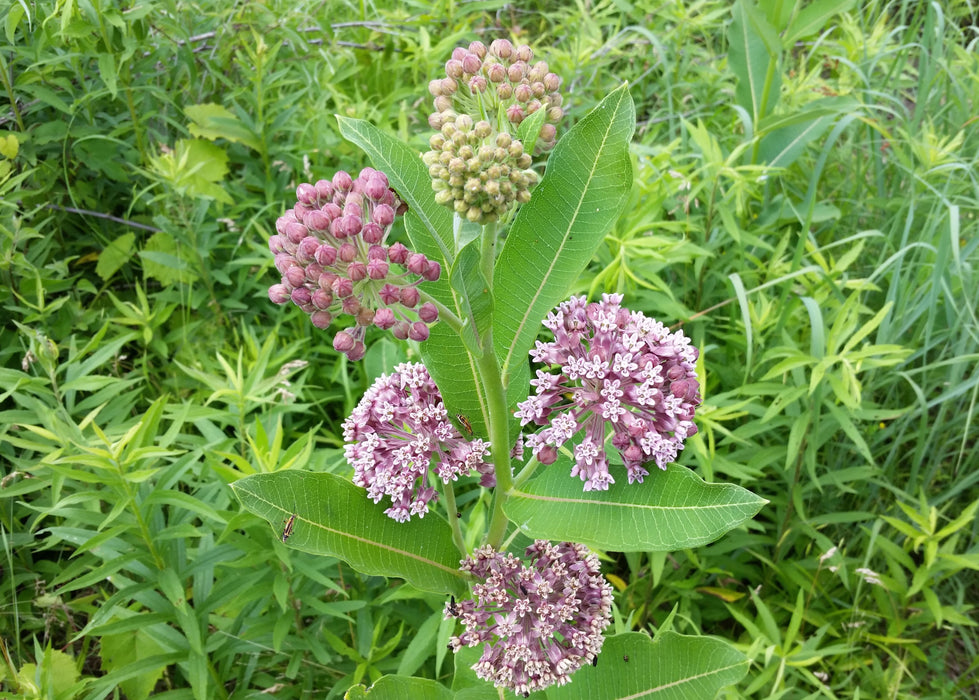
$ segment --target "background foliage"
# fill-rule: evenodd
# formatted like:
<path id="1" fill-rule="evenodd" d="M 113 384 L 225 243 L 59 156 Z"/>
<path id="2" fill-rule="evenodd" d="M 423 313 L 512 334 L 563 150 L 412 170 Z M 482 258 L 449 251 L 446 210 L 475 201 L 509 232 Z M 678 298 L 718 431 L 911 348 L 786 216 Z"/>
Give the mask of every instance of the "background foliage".
<path id="1" fill-rule="evenodd" d="M 267 302 L 271 262 L 265 242 L 295 183 L 365 166 L 365 155 L 341 138 L 335 115 L 365 119 L 421 152 L 427 140 L 428 84 L 455 45 L 502 36 L 533 44 L 564 79 L 569 123 L 579 119 L 622 81 L 628 81 L 640 124 L 632 152 L 637 180 L 628 206 L 578 284 L 578 293 L 625 292 L 631 306 L 684 329 L 702 349 L 705 403 L 682 461 L 710 480 L 737 483 L 771 501 L 749 525 L 696 552 L 608 554 L 604 569 L 617 589 L 616 631 L 702 633 L 727 639 L 752 659 L 750 674 L 727 697 L 973 697 L 979 673 L 975 610 L 979 585 L 977 402 L 979 395 L 977 112 L 979 30 L 972 0 L 835 2 L 533 2 L 191 3 L 163 0 L 127 3 L 14 1 L 0 28 L 0 78 L 7 104 L 0 116 L 0 465 L 0 652 L 0 689 L 9 697 L 282 697 L 330 697 L 394 671 L 450 682 L 442 598 L 284 547 L 268 525 L 241 510 L 228 485 L 244 475 L 297 467 L 346 475 L 337 427 L 371 379 L 416 351 L 384 341 L 362 363 L 348 364 L 299 311 L 286 313 Z"/>

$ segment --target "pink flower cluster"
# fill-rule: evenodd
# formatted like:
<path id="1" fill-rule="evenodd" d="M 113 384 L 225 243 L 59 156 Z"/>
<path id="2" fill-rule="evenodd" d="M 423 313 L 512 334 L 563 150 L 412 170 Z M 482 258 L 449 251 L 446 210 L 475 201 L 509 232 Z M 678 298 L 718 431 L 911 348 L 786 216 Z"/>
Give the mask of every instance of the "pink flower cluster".
<path id="1" fill-rule="evenodd" d="M 467 629 L 449 641 L 453 651 L 483 643 L 485 652 L 473 668 L 478 677 L 526 696 L 531 692 L 566 683 L 577 669 L 595 659 L 603 646 L 603 632 L 611 618 L 612 589 L 601 574 L 598 558 L 583 545 L 566 542 L 558 544 L 538 540 L 525 550 L 530 562 L 525 565 L 511 553 L 496 552 L 491 546 L 481 547 L 462 562 L 461 570 L 470 573 L 481 582 L 473 586 L 474 599 L 446 604 L 446 617 L 458 617 Z"/>
<path id="2" fill-rule="evenodd" d="M 427 484 L 431 466 L 444 484 L 476 471 L 481 475 L 481 485 L 488 487 L 496 485 L 493 469 L 485 460 L 490 450 L 489 444 L 481 439 L 465 440 L 449 420 L 440 392 L 424 366 L 416 363 L 404 363 L 397 366 L 392 374 L 380 376 L 365 393 L 360 402 L 342 425 L 346 457 L 355 470 L 353 483 L 367 489 L 368 496 L 376 503 L 388 495 L 393 503 L 385 512 L 389 517 L 404 523 L 413 515 L 424 516 L 428 511 L 428 504 L 437 497 L 436 490 Z"/>
<path id="3" fill-rule="evenodd" d="M 553 332 L 553 342 L 537 342 L 531 357 L 554 371 L 537 370 L 537 378 L 531 381 L 537 392 L 519 405 L 516 415 L 524 426 L 530 423 L 547 427 L 525 440 L 539 461 L 548 465 L 556 460 L 558 449 L 582 430 L 584 434 L 574 447 L 575 465 L 570 475 L 582 478 L 585 491 L 606 490 L 614 480 L 609 472 L 605 444 L 607 426 L 612 426 L 612 444 L 621 454 L 630 483 L 642 480 L 649 472 L 642 466 L 653 459 L 661 470 L 674 461 L 686 437 L 695 434 L 694 411 L 701 400 L 695 368 L 698 353 L 681 331 L 672 334 L 661 322 L 621 307 L 621 294 L 605 294 L 600 303 L 587 303 L 585 297 L 571 298 L 549 314 L 543 325 Z"/>
<path id="4" fill-rule="evenodd" d="M 396 217 L 406 209 L 391 189 L 384 173 L 366 167 L 355 180 L 345 171 L 337 172 L 331 181 L 321 180 L 313 184 L 303 183 L 297 187 L 297 203 L 276 221 L 276 232 L 268 241 L 282 282 L 269 287 L 269 298 L 278 305 L 291 301 L 311 316 L 313 325 L 326 329 L 338 314 L 353 316 L 355 324 L 352 328 L 338 332 L 334 339 L 334 348 L 355 361 L 365 354 L 364 336 L 366 328 L 372 325 L 392 332 L 397 338 L 421 341 L 429 337 L 428 325 L 438 319 L 437 308 L 431 303 L 420 304 L 418 285 L 422 280 L 435 281 L 440 277 L 440 265 L 419 253 L 413 253 L 401 243 L 385 244 Z"/>

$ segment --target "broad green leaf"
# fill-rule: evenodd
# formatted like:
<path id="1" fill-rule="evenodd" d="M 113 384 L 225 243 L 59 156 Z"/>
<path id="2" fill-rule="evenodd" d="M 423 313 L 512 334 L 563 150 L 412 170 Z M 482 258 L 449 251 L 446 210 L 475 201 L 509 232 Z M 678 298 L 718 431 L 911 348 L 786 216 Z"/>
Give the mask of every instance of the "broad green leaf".
<path id="1" fill-rule="evenodd" d="M 461 250 L 450 272 L 450 282 L 464 311 L 463 321 L 465 325 L 463 331 L 463 340 L 473 355 L 481 356 L 480 340 L 492 322 L 493 301 L 489 289 L 489 284 L 482 273 L 480 265 L 480 243 L 475 241 Z"/>
<path id="2" fill-rule="evenodd" d="M 344 696 L 345 700 L 451 700 L 454 696 L 450 690 L 436 681 L 429 679 L 414 677 L 387 675 L 377 680 L 370 688 L 366 688 L 362 685 L 355 685 L 348 690 Z"/>
<path id="3" fill-rule="evenodd" d="M 814 118 L 807 122 L 792 125 L 765 134 L 760 143 L 757 162 L 775 168 L 784 168 L 789 166 L 800 156 L 807 145 L 819 138 L 834 121 L 834 116 L 823 116 Z"/>
<path id="4" fill-rule="evenodd" d="M 508 234 L 495 268 L 494 344 L 501 363 L 505 383 L 509 383 L 513 372 L 526 362 L 526 357 L 540 329 L 540 322 L 553 307 L 563 301 L 619 215 L 631 189 L 632 177 L 629 146 L 635 126 L 634 104 L 625 84 L 610 94 L 559 141 L 548 161 L 547 170 L 528 203 L 521 207 Z"/>
<path id="5" fill-rule="evenodd" d="M 205 103 L 186 106 L 184 112 L 192 121 L 188 128 L 193 136 L 211 141 L 221 138 L 234 142 L 240 142 L 255 150 L 262 150 L 261 140 L 236 116 L 232 112 L 222 105 L 214 103 Z"/>
<path id="6" fill-rule="evenodd" d="M 341 135 L 359 147 L 368 155 L 374 167 L 387 175 L 390 184 L 409 207 L 409 217 L 416 217 L 429 236 L 422 235 L 418 227 L 407 229 L 414 250 L 440 262 L 445 271 L 451 266 L 451 253 L 453 246 L 452 212 L 447 208 L 435 202 L 428 169 L 423 163 L 419 153 L 400 140 L 383 132 L 367 121 L 337 116 Z"/>
<path id="7" fill-rule="evenodd" d="M 114 239 L 99 255 L 95 271 L 104 282 L 109 278 L 125 264 L 131 260 L 135 242 L 135 233 L 126 233 Z"/>
<path id="8" fill-rule="evenodd" d="M 654 640 L 642 633 L 631 632 L 607 637 L 596 666 L 585 666 L 577 671 L 569 684 L 546 689 L 547 700 L 624 700 L 628 698 L 651 698 L 675 700 L 703 700 L 717 697 L 721 689 L 739 682 L 748 672 L 748 662 L 744 655 L 725 642 L 714 638 L 687 636 L 668 631 L 662 633 Z"/>
<path id="9" fill-rule="evenodd" d="M 147 623 L 141 620 L 146 615 L 136 615 L 129 619 L 142 624 L 128 631 L 100 636 L 100 654 L 103 671 L 109 672 L 116 671 L 130 677 L 119 680 L 119 686 L 131 700 L 142 700 L 150 696 L 157 682 L 162 676 L 167 665 L 151 662 L 149 667 L 133 665 L 161 653 L 163 649 L 152 636 L 152 632 L 147 629 Z"/>
<path id="10" fill-rule="evenodd" d="M 815 0 L 796 15 L 786 31 L 783 41 L 785 46 L 793 46 L 798 41 L 812 36 L 830 28 L 830 19 L 849 10 L 855 4 L 855 0 Z"/>
<path id="11" fill-rule="evenodd" d="M 97 62 L 100 76 L 108 89 L 113 99 L 116 97 L 118 88 L 117 83 L 117 72 L 115 62 L 115 58 L 112 53 L 103 52 L 98 54 Z"/>
<path id="12" fill-rule="evenodd" d="M 235 482 L 232 487 L 244 507 L 270 522 L 280 536 L 284 534 L 286 524 L 292 519 L 288 545 L 306 552 L 339 557 L 364 574 L 401 577 L 421 590 L 462 595 L 466 589 L 465 577 L 458 569 L 460 554 L 453 544 L 449 525 L 435 514 L 401 524 L 385 515 L 383 505 L 373 503 L 362 489 L 338 475 L 290 470 L 250 476 Z"/>
<path id="13" fill-rule="evenodd" d="M 734 484 L 708 484 L 688 469 L 673 463 L 663 472 L 653 467 L 642 483 L 629 484 L 623 469 L 611 469 L 617 481 L 606 491 L 583 492 L 581 479 L 570 476 L 570 459 L 564 456 L 519 490 L 513 490 L 504 508 L 509 519 L 528 537 L 555 540 L 581 542 L 595 549 L 614 551 L 671 551 L 700 546 L 713 541 L 754 516 L 767 501 Z"/>
<path id="14" fill-rule="evenodd" d="M 737 80 L 735 95 L 736 102 L 750 114 L 755 125 L 771 112 L 778 100 L 781 81 L 777 66 L 781 49 L 779 37 L 764 15 L 747 0 L 739 0 L 734 7 L 733 20 L 728 33 L 728 63 Z"/>

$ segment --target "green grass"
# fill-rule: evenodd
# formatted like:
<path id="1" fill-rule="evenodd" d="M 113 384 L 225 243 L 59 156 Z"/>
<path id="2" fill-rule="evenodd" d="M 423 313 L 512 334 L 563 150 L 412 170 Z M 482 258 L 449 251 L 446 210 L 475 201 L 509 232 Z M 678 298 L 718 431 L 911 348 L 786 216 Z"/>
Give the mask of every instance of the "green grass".
<path id="1" fill-rule="evenodd" d="M 978 319 L 979 177 L 977 10 L 969 1 L 855 3 L 779 48 L 771 75 L 779 84 L 766 115 L 803 120 L 825 106 L 825 127 L 779 169 L 767 167 L 764 123 L 742 108 L 729 2 L 436 3 L 187 3 L 168 0 L 128 5 L 13 2 L 0 37 L 0 154 L 0 479 L 0 689 L 10 697 L 36 697 L 29 680 L 58 697 L 265 697 L 339 697 L 348 686 L 397 671 L 451 682 L 440 598 L 286 548 L 266 525 L 241 510 L 228 485 L 245 474 L 294 467 L 347 473 L 338 427 L 372 378 L 412 349 L 377 343 L 363 364 L 346 363 L 302 315 L 269 304 L 265 291 L 275 276 L 265 242 L 296 183 L 368 164 L 339 134 L 333 114 L 363 117 L 423 151 L 430 105 L 426 87 L 456 45 L 501 36 L 530 43 L 564 79 L 569 124 L 626 80 L 638 113 L 633 198 L 575 292 L 622 291 L 631 306 L 683 328 L 702 349 L 705 403 L 681 461 L 711 480 L 736 482 L 771 501 L 749 525 L 698 551 L 610 555 L 604 566 L 617 584 L 618 629 L 654 632 L 674 610 L 673 629 L 725 637 L 753 659 L 750 674 L 727 698 L 976 698 L 979 650 L 973 609 L 979 601 Z M 777 28 L 789 23 L 791 3 L 766 3 L 785 15 L 766 17 Z"/>

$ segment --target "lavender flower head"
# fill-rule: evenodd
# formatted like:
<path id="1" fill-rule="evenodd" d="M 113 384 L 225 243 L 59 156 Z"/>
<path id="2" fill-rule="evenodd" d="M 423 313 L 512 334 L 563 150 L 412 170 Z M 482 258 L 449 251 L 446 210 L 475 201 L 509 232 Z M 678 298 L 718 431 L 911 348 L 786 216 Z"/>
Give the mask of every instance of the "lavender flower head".
<path id="1" fill-rule="evenodd" d="M 570 475 L 583 479 L 585 491 L 606 490 L 614 480 L 610 473 L 604 446 L 607 426 L 612 426 L 612 445 L 620 451 L 630 483 L 641 482 L 648 473 L 642 464 L 654 460 L 661 470 L 674 461 L 686 437 L 698 432 L 693 420 L 695 407 L 701 402 L 695 368 L 698 352 L 680 330 L 671 334 L 661 322 L 621 307 L 621 294 L 604 294 L 600 303 L 587 303 L 584 295 L 564 302 L 542 323 L 555 334 L 553 342 L 537 342 L 531 358 L 557 370 L 553 373 L 538 369 L 535 381 L 536 393 L 517 405 L 521 424 L 548 425 L 525 441 L 539 461 L 547 465 L 556 461 L 557 449 L 583 429 L 584 435 L 574 448 L 575 465 Z"/>
<path id="2" fill-rule="evenodd" d="M 392 374 L 380 376 L 365 393 L 360 402 L 342 425 L 346 457 L 356 471 L 352 482 L 367 489 L 368 496 L 376 503 L 388 495 L 393 503 L 385 512 L 389 517 L 404 523 L 413 515 L 424 516 L 438 493 L 428 484 L 429 469 L 433 462 L 436 475 L 446 484 L 476 470 L 481 476 L 481 485 L 488 487 L 496 485 L 493 469 L 485 460 L 489 453 L 489 444 L 482 439 L 464 440 L 450 421 L 438 388 L 423 365 L 415 363 L 404 363 L 397 366 Z"/>
<path id="3" fill-rule="evenodd" d="M 539 539 L 525 551 L 530 560 L 527 566 L 510 553 L 495 552 L 489 545 L 480 548 L 462 562 L 461 568 L 482 581 L 472 587 L 475 599 L 446 604 L 446 617 L 459 617 L 467 630 L 449 641 L 453 651 L 483 643 L 485 651 L 473 668 L 478 677 L 526 696 L 531 692 L 566 683 L 577 669 L 595 659 L 603 646 L 603 631 L 611 621 L 612 589 L 600 573 L 598 558 L 583 545 L 566 542 L 558 544 Z"/>
<path id="4" fill-rule="evenodd" d="M 418 285 L 423 280 L 434 281 L 440 277 L 440 265 L 398 243 L 387 245 L 386 241 L 396 217 L 406 209 L 391 189 L 384 173 L 366 167 L 355 180 L 343 171 L 337 172 L 331 181 L 321 180 L 314 185 L 303 183 L 297 187 L 297 203 L 276 221 L 276 232 L 268 241 L 282 282 L 269 287 L 269 296 L 274 303 L 281 304 L 291 301 L 309 314 L 314 325 L 324 330 L 339 314 L 353 316 L 356 325 L 335 335 L 334 348 L 352 360 L 362 359 L 366 349 L 363 341 L 367 327 L 372 325 L 391 332 L 400 339 L 424 340 L 429 337 L 429 324 L 438 319 L 437 308 L 431 303 L 420 304 Z"/>

